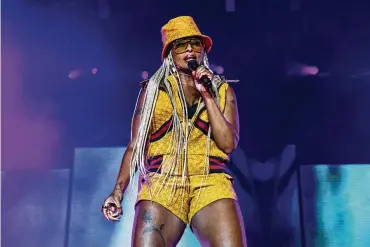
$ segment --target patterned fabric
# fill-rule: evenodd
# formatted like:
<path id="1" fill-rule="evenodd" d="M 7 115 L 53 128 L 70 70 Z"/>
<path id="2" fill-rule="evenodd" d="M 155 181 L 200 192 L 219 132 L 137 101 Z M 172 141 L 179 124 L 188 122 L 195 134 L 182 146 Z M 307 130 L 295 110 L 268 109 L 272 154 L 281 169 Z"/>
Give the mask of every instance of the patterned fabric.
<path id="1" fill-rule="evenodd" d="M 174 41 L 178 39 L 193 36 L 198 36 L 202 38 L 205 46 L 205 49 L 207 53 L 211 50 L 212 42 L 211 38 L 201 33 L 198 28 L 192 17 L 188 16 L 181 16 L 170 20 L 167 24 L 163 26 L 161 30 L 163 46 L 162 59 L 164 59 L 168 46 Z"/>
<path id="2" fill-rule="evenodd" d="M 174 99 L 176 110 L 179 116 L 182 124 L 190 126 L 190 130 L 188 134 L 187 157 L 187 170 L 184 172 L 188 175 L 203 175 L 207 173 L 205 169 L 209 168 L 209 173 L 227 172 L 226 166 L 229 160 L 229 156 L 219 149 L 211 137 L 210 145 L 209 162 L 207 158 L 207 135 L 209 127 L 209 123 L 208 114 L 203 101 L 199 101 L 197 110 L 192 119 L 184 119 L 181 104 L 178 95 L 177 82 L 174 76 L 170 76 L 167 78 L 170 83 L 174 94 Z M 151 125 L 151 129 L 147 154 L 147 161 L 149 170 L 158 169 L 158 172 L 169 173 L 172 175 L 181 175 L 183 167 L 177 166 L 174 170 L 172 166 L 174 157 L 168 156 L 168 149 L 172 146 L 171 141 L 171 135 L 173 108 L 169 97 L 164 89 L 160 89 L 155 106 Z M 224 111 L 226 103 L 226 94 L 228 87 L 228 83 L 222 83 L 218 90 L 220 99 L 219 104 L 221 111 Z M 152 161 L 161 156 L 161 163 L 157 161 L 155 167 L 152 166 Z M 180 161 L 186 157 L 179 157 Z"/>
<path id="3" fill-rule="evenodd" d="M 233 180 L 231 176 L 224 173 L 214 174 L 210 174 L 206 177 L 201 175 L 189 176 L 186 179 L 185 186 L 181 185 L 181 177 L 177 176 L 170 176 L 163 184 L 163 179 L 167 179 L 156 172 L 150 173 L 147 180 L 142 181 L 141 188 L 138 194 L 137 202 L 144 200 L 153 201 L 163 206 L 179 218 L 186 224 L 190 223 L 194 215 L 200 210 L 211 203 L 221 199 L 230 199 L 237 200 L 236 194 L 233 188 Z"/>
<path id="4" fill-rule="evenodd" d="M 150 125 L 149 142 L 147 147 L 146 170 L 148 172 L 141 182 L 137 199 L 137 203 L 143 200 L 153 201 L 165 207 L 185 223 L 190 223 L 194 215 L 205 206 L 220 199 L 229 199 L 238 200 L 233 187 L 233 179 L 227 171 L 228 156 L 219 149 L 213 139 L 207 136 L 210 127 L 207 110 L 203 101 L 199 99 L 195 114 L 191 119 L 187 119 L 179 94 L 178 83 L 174 74 L 166 77 L 173 95 L 171 100 L 165 88 L 160 87 L 155 101 L 154 110 Z M 174 145 L 173 140 L 174 126 L 174 112 L 178 116 L 181 127 L 187 137 L 187 142 L 181 155 L 177 156 L 169 151 Z M 227 83 L 219 78 L 215 82 L 217 93 L 217 101 L 221 111 L 224 111 L 226 104 L 226 94 L 228 87 Z M 141 85 L 145 88 L 147 84 L 145 82 Z M 186 157 L 186 166 L 182 165 Z M 209 150 L 206 149 L 209 142 Z M 186 128 L 189 133 L 185 133 Z"/>
<path id="5" fill-rule="evenodd" d="M 225 160 L 221 158 L 214 156 L 210 156 L 209 159 L 209 165 L 210 173 L 222 173 L 229 174 L 229 173 L 226 166 L 229 160 Z M 161 169 L 163 161 L 163 155 L 158 155 L 152 157 L 148 159 L 148 164 L 147 168 L 148 172 L 151 172 L 162 173 Z M 197 156 L 190 156 L 190 162 L 197 164 L 197 159 L 203 159 L 199 155 Z"/>

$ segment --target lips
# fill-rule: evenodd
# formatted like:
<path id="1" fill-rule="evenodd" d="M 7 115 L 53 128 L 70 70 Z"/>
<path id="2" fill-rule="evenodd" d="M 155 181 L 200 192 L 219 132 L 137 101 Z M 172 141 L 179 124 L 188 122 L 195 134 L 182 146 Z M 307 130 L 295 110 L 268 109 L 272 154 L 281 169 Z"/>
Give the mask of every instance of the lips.
<path id="1" fill-rule="evenodd" d="M 185 61 L 195 60 L 196 58 L 196 56 L 194 55 L 189 55 L 185 57 Z"/>

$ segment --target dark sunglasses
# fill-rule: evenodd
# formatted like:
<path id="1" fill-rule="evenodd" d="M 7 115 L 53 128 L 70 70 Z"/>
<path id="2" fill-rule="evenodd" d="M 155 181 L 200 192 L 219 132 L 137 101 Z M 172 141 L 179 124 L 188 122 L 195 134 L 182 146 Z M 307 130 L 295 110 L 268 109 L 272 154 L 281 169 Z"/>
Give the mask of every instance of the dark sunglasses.
<path id="1" fill-rule="evenodd" d="M 178 54 L 180 54 L 186 52 L 189 43 L 192 49 L 192 50 L 198 53 L 202 52 L 203 46 L 203 44 L 201 40 L 196 38 L 190 38 L 188 39 L 182 39 L 178 40 L 173 43 L 173 50 Z"/>

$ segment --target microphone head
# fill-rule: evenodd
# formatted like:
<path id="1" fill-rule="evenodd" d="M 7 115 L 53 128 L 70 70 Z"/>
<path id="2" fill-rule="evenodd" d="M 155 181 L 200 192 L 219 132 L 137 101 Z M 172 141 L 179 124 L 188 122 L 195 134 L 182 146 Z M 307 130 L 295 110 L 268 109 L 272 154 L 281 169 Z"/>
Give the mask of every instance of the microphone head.
<path id="1" fill-rule="evenodd" d="M 188 68 L 194 71 L 198 68 L 199 65 L 198 64 L 196 60 L 194 59 L 189 61 L 188 62 Z"/>

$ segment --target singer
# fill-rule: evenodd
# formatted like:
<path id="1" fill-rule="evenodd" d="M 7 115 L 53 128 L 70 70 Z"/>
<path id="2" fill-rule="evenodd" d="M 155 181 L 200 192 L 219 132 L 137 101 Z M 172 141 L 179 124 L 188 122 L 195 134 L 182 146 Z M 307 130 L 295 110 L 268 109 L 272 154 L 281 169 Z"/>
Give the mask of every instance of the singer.
<path id="1" fill-rule="evenodd" d="M 227 168 L 230 153 L 237 147 L 239 139 L 239 123 L 237 103 L 234 91 L 224 79 L 213 74 L 209 67 L 207 56 L 212 46 L 211 38 L 201 33 L 192 18 L 188 16 L 180 16 L 169 21 L 161 30 L 163 43 L 162 58 L 162 66 L 149 80 L 142 82 L 132 122 L 132 132 L 131 139 L 124 154 L 115 187 L 103 203 L 102 211 L 107 220 L 118 221 L 123 213 L 121 207 L 123 194 L 136 171 L 140 173 L 140 185 L 135 210 L 135 220 L 133 231 L 132 246 L 176 246 L 188 224 L 203 246 L 218 246 L 241 247 L 247 246 L 243 219 L 233 185 L 233 179 Z"/>

